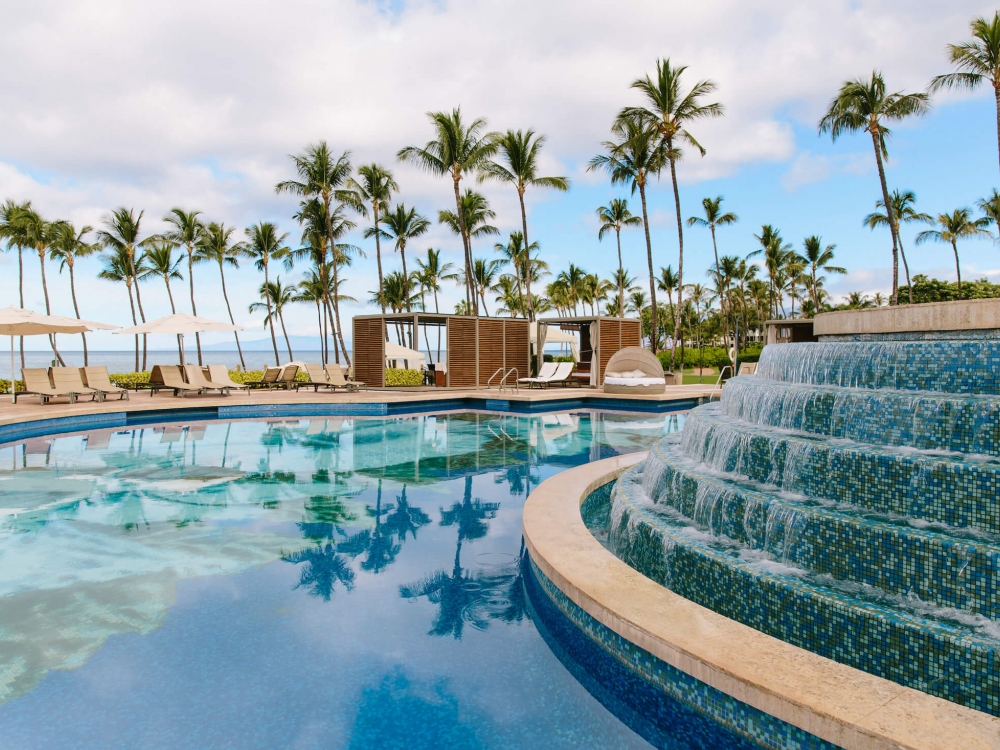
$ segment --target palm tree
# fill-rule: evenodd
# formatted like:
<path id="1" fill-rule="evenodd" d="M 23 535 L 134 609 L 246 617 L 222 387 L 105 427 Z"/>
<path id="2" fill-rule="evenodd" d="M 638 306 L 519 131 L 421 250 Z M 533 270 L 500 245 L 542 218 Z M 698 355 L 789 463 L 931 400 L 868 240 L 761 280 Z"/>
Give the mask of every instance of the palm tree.
<path id="1" fill-rule="evenodd" d="M 144 250 L 141 261 L 145 268 L 144 274 L 159 276 L 164 280 L 172 313 L 176 313 L 175 306 L 170 285 L 170 279 L 183 279 L 177 267 L 183 262 L 181 258 L 174 259 L 172 255 L 175 246 L 172 242 L 160 240 L 153 243 Z M 177 337 L 180 360 L 183 365 L 183 348 L 181 336 L 179 333 Z"/>
<path id="2" fill-rule="evenodd" d="M 459 185 L 463 177 L 480 169 L 496 152 L 499 133 L 491 132 L 484 133 L 487 123 L 486 119 L 478 118 L 466 125 L 461 116 L 460 108 L 456 108 L 450 112 L 427 112 L 437 138 L 426 143 L 423 147 L 411 146 L 401 149 L 397 155 L 398 160 L 414 162 L 426 171 L 443 176 L 450 176 L 453 181 L 457 220 L 464 247 L 466 280 L 472 280 L 472 254 L 469 230 L 465 224 Z M 466 304 L 476 313 L 478 305 L 467 282 L 466 291 Z"/>
<path id="3" fill-rule="evenodd" d="M 441 251 L 429 247 L 426 260 L 416 259 L 422 285 L 433 292 L 435 313 L 440 313 L 438 295 L 440 288 L 440 282 L 446 280 L 454 280 L 458 277 L 453 271 L 453 263 L 441 263 Z M 441 338 L 441 327 L 438 325 L 437 356 L 440 362 Z"/>
<path id="4" fill-rule="evenodd" d="M 649 276 L 651 307 L 651 341 L 654 353 L 658 344 L 658 317 L 655 290 L 655 281 L 645 189 L 650 176 L 659 174 L 666 162 L 666 157 L 659 143 L 658 129 L 654 126 L 644 126 L 630 119 L 616 123 L 615 128 L 622 139 L 616 142 L 607 141 L 602 144 L 607 153 L 594 156 L 588 164 L 588 171 L 604 168 L 610 175 L 612 184 L 630 184 L 633 195 L 638 189 L 641 199 L 643 224 L 645 235 Z"/>
<path id="5" fill-rule="evenodd" d="M 923 115 L 928 109 L 928 96 L 924 93 L 887 93 L 885 82 L 880 72 L 875 69 L 870 80 L 858 79 L 845 82 L 831 102 L 827 112 L 819 123 L 819 133 L 829 132 L 834 142 L 844 133 L 868 132 L 872 140 L 883 197 L 883 204 L 886 208 L 892 239 L 893 276 L 892 305 L 898 304 L 898 223 L 892 208 L 886 180 L 883 159 L 888 157 L 887 138 L 892 134 L 883 121 L 899 121 L 913 115 Z"/>
<path id="6" fill-rule="evenodd" d="M 280 182 L 274 187 L 277 193 L 287 192 L 309 198 L 318 198 L 322 205 L 322 223 L 325 239 L 325 247 L 332 253 L 333 289 L 339 291 L 339 261 L 335 246 L 336 242 L 333 205 L 334 200 L 345 202 L 353 202 L 357 196 L 350 190 L 341 188 L 351 176 L 350 152 L 346 151 L 335 159 L 326 142 L 321 140 L 318 144 L 308 146 L 302 154 L 290 156 L 294 164 L 299 179 Z M 348 366 L 350 362 L 341 327 L 339 304 L 335 296 L 327 302 L 332 305 L 336 319 L 335 328 L 340 346 Z"/>
<path id="7" fill-rule="evenodd" d="M 747 256 L 748 258 L 764 253 L 764 266 L 769 278 L 769 295 L 771 302 L 771 316 L 777 319 L 779 303 L 784 313 L 782 293 L 787 282 L 786 266 L 792 254 L 791 245 L 784 242 L 779 231 L 771 225 L 763 225 L 761 235 L 754 235 L 761 247 Z"/>
<path id="8" fill-rule="evenodd" d="M 698 354 L 699 370 L 699 383 L 703 382 L 704 368 L 702 357 L 702 347 L 701 328 L 703 319 L 703 315 L 707 312 L 711 304 L 711 295 L 708 289 L 700 284 L 689 285 L 689 300 L 694 310 L 697 334 L 696 337 Z"/>
<path id="9" fill-rule="evenodd" d="M 292 300 L 294 302 L 314 303 L 317 309 L 318 325 L 318 330 L 321 341 L 320 352 L 325 351 L 326 343 L 326 337 L 324 333 L 324 315 L 322 306 L 326 298 L 326 291 L 324 282 L 319 273 L 314 268 L 305 279 L 299 282 L 297 286 L 298 292 Z"/>
<path id="10" fill-rule="evenodd" d="M 563 176 L 551 177 L 538 177 L 538 154 L 547 137 L 543 135 L 537 135 L 529 128 L 526 132 L 509 130 L 496 141 L 500 161 L 489 161 L 484 163 L 479 180 L 492 179 L 514 185 L 518 194 L 522 220 L 522 234 L 525 243 L 529 245 L 524 196 L 527 186 L 550 188 L 566 192 L 570 185 L 569 179 Z M 533 321 L 534 313 L 531 303 L 530 278 L 526 278 L 527 317 Z"/>
<path id="11" fill-rule="evenodd" d="M 56 238 L 50 249 L 50 259 L 60 261 L 60 273 L 64 268 L 68 269 L 70 282 L 71 296 L 76 317 L 80 319 L 79 309 L 75 289 L 75 277 L 74 273 L 76 260 L 93 254 L 100 249 L 95 245 L 87 243 L 82 239 L 93 230 L 91 226 L 84 226 L 78 233 L 70 222 L 64 222 L 59 225 Z M 83 348 L 84 366 L 89 365 L 89 358 L 86 337 L 85 333 L 81 333 Z"/>
<path id="12" fill-rule="evenodd" d="M 367 219 L 370 206 L 373 218 L 373 224 L 365 234 L 366 237 L 374 236 L 376 243 L 376 253 L 380 290 L 384 290 L 384 283 L 380 249 L 380 235 L 378 231 L 381 213 L 386 212 L 394 191 L 398 191 L 399 187 L 390 171 L 377 163 L 358 167 L 358 177 L 348 179 L 342 200 Z M 386 311 L 383 306 L 382 313 Z"/>
<path id="13" fill-rule="evenodd" d="M 670 317 L 676 326 L 678 319 L 675 314 L 673 298 L 673 294 L 679 282 L 678 277 L 672 270 L 672 266 L 669 265 L 665 267 L 661 267 L 661 272 L 657 282 L 657 289 L 663 292 L 667 295 L 670 309 Z M 654 336 L 656 334 L 657 328 L 655 323 L 651 330 Z M 677 335 L 676 332 L 673 337 L 674 346 L 676 347 Z M 659 343 L 654 341 L 653 344 L 654 352 Z M 672 356 L 672 364 L 674 359 Z"/>
<path id="14" fill-rule="evenodd" d="M 516 309 L 522 315 L 527 315 L 527 309 L 523 287 L 526 280 L 528 265 L 535 265 L 535 260 L 531 259 L 531 253 L 538 253 L 539 247 L 538 242 L 533 242 L 529 248 L 525 251 L 523 234 L 519 231 L 510 232 L 508 244 L 494 243 L 494 251 L 501 255 L 501 261 L 504 265 L 509 264 L 513 266 L 518 302 Z"/>
<path id="15" fill-rule="evenodd" d="M 992 195 L 986 198 L 979 200 L 976 205 L 983 212 L 984 216 L 990 224 L 996 225 L 1000 231 L 1000 191 L 994 189 Z"/>
<path id="16" fill-rule="evenodd" d="M 615 231 L 617 243 L 618 261 L 618 292 L 620 301 L 625 299 L 625 290 L 623 282 L 625 276 L 622 259 L 620 239 L 620 233 L 623 228 L 642 225 L 642 219 L 632 214 L 628 208 L 627 200 L 623 198 L 616 198 L 611 200 L 608 206 L 599 207 L 596 211 L 598 218 L 601 223 L 598 234 L 599 242 L 610 231 Z M 624 305 L 619 304 L 619 318 L 624 317 Z"/>
<path id="17" fill-rule="evenodd" d="M 813 235 L 804 239 L 804 259 L 808 265 L 809 272 L 808 277 L 809 293 L 816 312 L 820 311 L 819 291 L 824 278 L 818 275 L 820 271 L 828 273 L 846 274 L 846 269 L 841 267 L 831 265 L 833 261 L 836 245 L 830 244 L 823 247 L 821 237 Z"/>
<path id="18" fill-rule="evenodd" d="M 396 250 L 400 252 L 402 263 L 402 271 L 404 278 L 409 278 L 406 266 L 405 255 L 405 248 L 408 241 L 425 234 L 430 226 L 430 221 L 425 217 L 417 213 L 414 208 L 406 209 L 405 204 L 399 203 L 393 211 L 386 213 L 382 220 L 383 229 L 378 229 L 376 233 L 386 240 L 394 240 Z M 406 312 L 410 311 L 409 299 L 407 299 Z"/>
<path id="19" fill-rule="evenodd" d="M 7 240 L 7 250 L 16 247 L 18 252 L 19 294 L 19 306 L 24 309 L 24 288 L 23 249 L 27 243 L 24 233 L 24 228 L 19 219 L 23 213 L 31 211 L 31 201 L 20 204 L 8 199 L 0 208 L 0 239 Z M 22 370 L 25 366 L 23 337 L 19 337 L 19 345 Z"/>
<path id="20" fill-rule="evenodd" d="M 690 226 L 701 226 L 710 228 L 713 244 L 713 249 L 716 268 L 719 264 L 716 236 L 716 228 L 735 224 L 738 220 L 738 216 L 732 212 L 722 212 L 721 205 L 723 197 L 719 196 L 714 199 L 706 197 L 702 201 L 704 217 L 689 217 L 686 223 Z"/>
<path id="21" fill-rule="evenodd" d="M 226 288 L 224 268 L 227 264 L 235 268 L 239 267 L 238 258 L 246 253 L 243 243 L 231 243 L 232 236 L 235 231 L 235 227 L 227 227 L 223 224 L 213 222 L 206 227 L 198 249 L 198 258 L 207 261 L 215 261 L 219 266 L 222 291 L 231 323 L 235 325 L 234 319 Z M 242 369 L 247 370 L 237 331 L 233 331 Z"/>
<path id="22" fill-rule="evenodd" d="M 136 217 L 134 209 L 121 207 L 112 212 L 104 221 L 106 229 L 98 231 L 97 236 L 100 243 L 114 254 L 122 253 L 132 280 L 135 284 L 135 297 L 141 322 L 146 323 L 138 282 L 136 251 L 140 244 L 139 237 L 143 210 Z M 142 372 L 146 367 L 146 350 L 147 336 L 143 334 Z M 136 370 L 139 371 L 139 339 L 136 335 Z"/>
<path id="23" fill-rule="evenodd" d="M 486 291 L 493 288 L 500 269 L 505 261 L 501 260 L 490 260 L 482 258 L 475 258 L 473 264 L 473 285 L 476 292 L 483 304 L 483 308 L 486 316 L 490 316 L 486 303 Z"/>
<path id="24" fill-rule="evenodd" d="M 269 261 L 287 258 L 291 251 L 284 243 L 288 234 L 280 234 L 276 225 L 270 222 L 260 222 L 245 230 L 248 237 L 248 243 L 246 247 L 246 255 L 253 259 L 258 270 L 264 272 L 264 284 L 262 288 L 262 296 L 266 304 L 268 320 L 273 320 L 272 295 L 263 293 L 264 290 L 270 291 L 269 270 Z M 276 367 L 280 362 L 274 328 L 271 324 L 270 329 Z"/>
<path id="25" fill-rule="evenodd" d="M 898 225 L 916 222 L 932 224 L 934 219 L 925 213 L 918 213 L 914 210 L 915 194 L 911 191 L 902 192 L 896 189 L 890 197 L 892 211 Z M 888 214 L 875 211 L 864 218 L 864 224 L 873 230 L 877 227 L 888 226 Z M 899 251 L 903 263 L 907 286 L 909 291 L 909 303 L 913 304 L 913 291 L 901 236 L 897 236 Z M 877 208 L 884 208 L 884 201 L 879 199 L 876 203 Z"/>
<path id="26" fill-rule="evenodd" d="M 469 261 L 466 265 L 466 272 L 461 277 L 472 297 L 471 313 L 478 316 L 478 300 L 469 275 L 472 266 L 471 243 L 472 239 L 492 235 L 499 235 L 499 230 L 488 222 L 495 218 L 495 213 L 490 207 L 487 198 L 469 188 L 461 195 L 460 204 L 461 212 L 460 216 L 449 210 L 439 211 L 438 218 L 439 223 L 446 224 L 455 234 L 464 234 L 465 241 L 469 248 Z"/>
<path id="27" fill-rule="evenodd" d="M 657 60 L 657 73 L 655 82 L 649 75 L 632 83 L 631 87 L 640 91 L 646 100 L 647 107 L 627 107 L 619 114 L 619 121 L 634 120 L 646 126 L 655 127 L 659 140 L 659 147 L 669 164 L 674 197 L 679 245 L 677 300 L 675 324 L 675 346 L 671 356 L 671 368 L 673 364 L 677 337 L 679 333 L 683 286 L 683 226 L 676 170 L 676 163 L 684 155 L 679 143 L 686 143 L 697 149 L 703 157 L 706 151 L 688 130 L 689 124 L 700 119 L 720 117 L 725 113 L 720 103 L 702 104 L 699 100 L 715 92 L 716 84 L 710 80 L 700 80 L 685 94 L 681 88 L 681 78 L 687 66 L 672 66 L 669 59 Z"/>
<path id="28" fill-rule="evenodd" d="M 66 231 L 64 222 L 47 222 L 36 212 L 30 209 L 20 213 L 17 220 L 23 231 L 27 246 L 32 247 L 38 254 L 40 264 L 42 285 L 46 310 L 46 314 L 51 314 L 51 310 L 45 270 L 45 260 L 51 246 L 57 242 L 62 232 Z M 54 333 L 50 334 L 49 339 L 53 352 L 62 366 L 66 365 L 58 350 Z"/>
<path id="29" fill-rule="evenodd" d="M 985 217 L 977 219 L 972 219 L 971 212 L 968 208 L 955 209 L 951 214 L 938 214 L 937 223 L 940 229 L 925 230 L 916 236 L 916 243 L 921 244 L 931 240 L 951 244 L 954 253 L 956 265 L 958 296 L 962 299 L 962 286 L 957 241 L 962 238 L 985 237 L 993 237 L 986 228 L 989 224 L 989 219 Z"/>
<path id="30" fill-rule="evenodd" d="M 104 267 L 98 274 L 98 278 L 114 282 L 125 284 L 129 298 L 133 325 L 137 325 L 136 307 L 132 292 L 132 286 L 135 278 L 132 274 L 133 266 L 124 247 L 112 248 L 110 254 L 102 256 Z M 136 336 L 136 355 L 135 369 L 139 372 L 139 363 L 138 336 Z"/>
<path id="31" fill-rule="evenodd" d="M 294 359 L 283 317 L 284 306 L 295 301 L 294 287 L 285 286 L 281 283 L 279 275 L 274 282 L 266 281 L 260 288 L 259 293 L 264 302 L 253 302 L 249 307 L 249 312 L 253 313 L 259 310 L 266 310 L 266 316 L 263 324 L 271 329 L 272 339 L 274 339 L 274 321 L 276 317 L 282 329 L 290 361 Z"/>
<path id="32" fill-rule="evenodd" d="M 560 272 L 556 278 L 556 282 L 562 284 L 565 290 L 567 303 L 573 307 L 574 315 L 578 314 L 578 304 L 582 298 L 585 292 L 585 284 L 586 272 L 581 268 L 570 262 L 567 270 Z"/>
<path id="33" fill-rule="evenodd" d="M 930 83 L 929 90 L 933 92 L 945 88 L 965 88 L 971 90 L 978 88 L 984 81 L 988 81 L 994 89 L 996 108 L 998 146 L 1000 146 L 1000 12 L 995 12 L 992 20 L 980 16 L 971 22 L 970 29 L 973 39 L 959 44 L 948 44 L 947 49 L 950 61 L 959 71 L 937 76 Z"/>
<path id="34" fill-rule="evenodd" d="M 194 293 L 193 265 L 196 259 L 195 250 L 203 238 L 205 226 L 198 218 L 201 212 L 197 211 L 187 212 L 180 208 L 175 207 L 162 219 L 173 228 L 164 234 L 164 238 L 177 245 L 184 247 L 187 254 L 187 262 L 189 277 L 189 286 L 192 315 L 197 315 Z M 203 364 L 202 352 L 200 342 L 200 334 L 195 333 L 199 367 Z"/>

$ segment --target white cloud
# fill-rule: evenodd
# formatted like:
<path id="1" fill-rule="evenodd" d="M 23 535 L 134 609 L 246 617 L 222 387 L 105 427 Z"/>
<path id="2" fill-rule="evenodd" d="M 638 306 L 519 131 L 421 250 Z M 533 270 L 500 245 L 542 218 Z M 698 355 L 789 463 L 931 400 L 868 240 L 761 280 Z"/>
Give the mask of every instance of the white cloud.
<path id="1" fill-rule="evenodd" d="M 836 174 L 849 174 L 862 175 L 875 170 L 873 154 L 854 153 L 831 155 L 821 155 L 802 150 L 796 157 L 781 179 L 782 187 L 791 192 L 803 186 L 821 182 Z"/>

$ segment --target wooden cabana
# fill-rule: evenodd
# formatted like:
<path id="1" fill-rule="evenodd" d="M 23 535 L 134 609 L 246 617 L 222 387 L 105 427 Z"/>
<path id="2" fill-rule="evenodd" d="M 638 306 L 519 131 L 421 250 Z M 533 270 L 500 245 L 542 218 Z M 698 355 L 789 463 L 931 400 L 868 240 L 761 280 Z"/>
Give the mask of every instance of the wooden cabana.
<path id="1" fill-rule="evenodd" d="M 570 317 L 542 318 L 538 320 L 538 344 L 536 354 L 541 363 L 544 351 L 547 327 L 557 327 L 561 330 L 579 332 L 579 360 L 574 374 L 582 380 L 586 378 L 591 386 L 598 387 L 603 385 L 604 370 L 611 357 L 622 348 L 633 346 L 641 346 L 641 322 L 637 319 L 632 319 L 602 316 L 576 316 Z"/>
<path id="2" fill-rule="evenodd" d="M 511 386 L 517 377 L 527 377 L 530 373 L 529 323 L 522 318 L 480 317 L 417 312 L 392 314 L 355 316 L 353 320 L 354 379 L 365 382 L 371 387 L 385 387 L 387 334 L 394 338 L 399 330 L 404 337 L 404 345 L 419 349 L 425 343 L 421 332 L 425 327 L 444 328 L 447 345 L 443 357 L 445 387 L 476 388 L 498 384 L 503 374 L 513 370 L 506 382 Z"/>

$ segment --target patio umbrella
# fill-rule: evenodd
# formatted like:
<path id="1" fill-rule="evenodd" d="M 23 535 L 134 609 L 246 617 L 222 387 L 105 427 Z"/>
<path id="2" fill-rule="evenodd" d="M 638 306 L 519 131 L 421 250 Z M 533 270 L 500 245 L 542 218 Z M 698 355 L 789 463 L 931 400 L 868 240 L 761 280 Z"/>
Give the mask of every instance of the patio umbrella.
<path id="1" fill-rule="evenodd" d="M 226 332 L 243 331 L 243 327 L 182 313 L 177 313 L 160 318 L 135 326 L 114 331 L 115 334 L 129 335 L 146 334 L 158 334 L 181 335 L 181 364 L 184 365 L 183 335 L 189 333 L 214 332 Z"/>
<path id="2" fill-rule="evenodd" d="M 11 306 L 0 309 L 0 335 L 10 336 L 11 346 L 11 393 L 13 397 L 15 376 L 14 361 L 14 337 L 36 335 L 46 335 L 64 333 L 81 333 L 97 330 L 109 330 L 117 328 L 118 326 L 66 317 L 40 314 L 29 310 Z"/>

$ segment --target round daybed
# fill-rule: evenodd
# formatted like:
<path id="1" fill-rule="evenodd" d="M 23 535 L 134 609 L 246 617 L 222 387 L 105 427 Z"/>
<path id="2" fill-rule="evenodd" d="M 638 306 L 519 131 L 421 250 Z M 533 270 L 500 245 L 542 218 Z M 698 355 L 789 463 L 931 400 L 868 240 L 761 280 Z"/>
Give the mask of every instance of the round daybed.
<path id="1" fill-rule="evenodd" d="M 609 360 L 604 373 L 604 393 L 613 393 L 639 395 L 664 393 L 666 383 L 662 366 L 658 358 L 649 350 L 639 347 L 627 347 L 614 354 Z"/>

